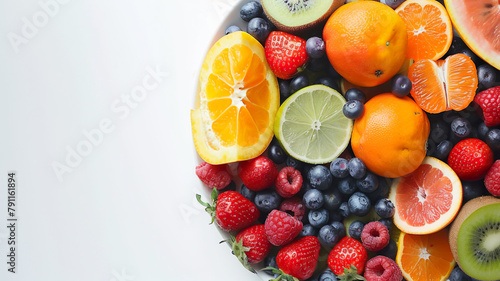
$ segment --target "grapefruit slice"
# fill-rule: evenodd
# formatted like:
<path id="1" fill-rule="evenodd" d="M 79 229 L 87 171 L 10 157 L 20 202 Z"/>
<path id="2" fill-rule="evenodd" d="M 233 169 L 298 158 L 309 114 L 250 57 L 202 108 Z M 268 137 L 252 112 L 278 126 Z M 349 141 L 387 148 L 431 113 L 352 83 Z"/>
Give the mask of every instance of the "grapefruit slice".
<path id="1" fill-rule="evenodd" d="M 452 221 L 459 211 L 462 201 L 462 188 L 461 181 L 453 170 L 445 163 L 433 157 L 426 157 L 420 166 L 413 172 L 405 176 L 395 179 L 392 184 L 389 196 L 390 200 L 394 203 L 395 207 L 394 223 L 401 231 L 412 234 L 425 234 L 434 233 L 444 228 Z"/>
<path id="2" fill-rule="evenodd" d="M 444 281 L 448 277 L 455 265 L 455 261 L 448 240 L 448 229 L 443 229 L 438 232 L 426 235 L 415 235 L 402 232 L 399 238 L 398 249 L 396 261 L 402 271 L 404 278 L 409 281 Z"/>
<path id="3" fill-rule="evenodd" d="M 500 69 L 500 27 L 500 4 L 498 0 L 445 0 L 445 4 L 452 22 L 457 32 L 471 50 L 484 60 L 498 69 Z"/>

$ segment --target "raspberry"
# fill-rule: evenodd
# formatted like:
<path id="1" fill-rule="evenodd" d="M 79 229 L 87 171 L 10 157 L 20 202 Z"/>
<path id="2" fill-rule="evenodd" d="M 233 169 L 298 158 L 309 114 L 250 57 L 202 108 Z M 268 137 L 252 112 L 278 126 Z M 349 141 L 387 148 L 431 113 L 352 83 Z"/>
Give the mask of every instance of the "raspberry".
<path id="1" fill-rule="evenodd" d="M 220 190 L 224 188 L 230 184 L 231 180 L 231 176 L 226 168 L 228 168 L 226 164 L 220 165 L 213 165 L 206 162 L 203 162 L 196 167 L 195 172 L 201 181 L 208 186 Z"/>
<path id="2" fill-rule="evenodd" d="M 271 187 L 274 183 L 278 174 L 278 170 L 275 164 L 268 158 L 264 156 L 260 156 L 250 160 L 244 161 L 239 163 L 238 170 L 238 175 L 248 189 L 254 191 L 260 191 Z"/>
<path id="3" fill-rule="evenodd" d="M 304 204 L 301 199 L 297 197 L 293 197 L 285 200 L 281 203 L 280 207 L 280 211 L 282 211 L 290 214 L 297 219 L 297 220 L 302 221 L 303 217 L 304 217 L 306 208 Z"/>
<path id="4" fill-rule="evenodd" d="M 364 277 L 365 277 L 367 281 L 399 281 L 403 280 L 403 276 L 401 270 L 395 261 L 387 257 L 383 256 L 376 256 L 367 261 L 365 269 Z"/>
<path id="5" fill-rule="evenodd" d="M 480 92 L 475 96 L 474 101 L 478 106 L 476 108 L 478 115 L 482 117 L 488 127 L 492 127 L 495 126 L 500 125 L 500 85 Z"/>
<path id="6" fill-rule="evenodd" d="M 496 160 L 487 173 L 485 177 L 484 182 L 485 185 L 487 190 L 494 196 L 500 196 L 500 160 Z"/>
<path id="7" fill-rule="evenodd" d="M 289 198 L 298 193 L 302 186 L 303 180 L 301 172 L 292 167 L 284 167 L 279 173 L 276 179 L 275 184 L 276 190 L 278 194 L 285 198 Z"/>
<path id="8" fill-rule="evenodd" d="M 265 232 L 268 239 L 270 243 L 276 246 L 284 245 L 292 241 L 301 231 L 303 226 L 301 221 L 298 220 L 287 213 L 277 210 L 272 210 L 269 214 L 265 222 Z"/>
<path id="9" fill-rule="evenodd" d="M 365 225 L 361 234 L 361 240 L 364 247 L 368 250 L 373 251 L 377 251 L 381 250 L 389 244 L 390 238 L 388 228 L 378 221 L 374 221 L 369 223 Z"/>

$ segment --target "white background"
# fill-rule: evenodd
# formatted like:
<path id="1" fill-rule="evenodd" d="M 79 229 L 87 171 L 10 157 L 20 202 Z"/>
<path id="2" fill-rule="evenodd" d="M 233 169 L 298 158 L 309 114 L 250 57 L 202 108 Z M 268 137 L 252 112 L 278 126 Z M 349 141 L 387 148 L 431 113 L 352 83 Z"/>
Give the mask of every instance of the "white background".
<path id="1" fill-rule="evenodd" d="M 199 67 L 220 26 L 224 29 L 228 22 L 223 22 L 234 6 L 238 10 L 242 0 L 192 0 L 188 1 L 156 0 L 127 1 L 113 0 L 3 0 L 0 4 L 0 280 L 143 281 L 166 280 L 261 280 L 258 276 L 245 271 L 231 254 L 227 245 L 218 243 L 223 237 L 213 225 L 208 225 L 209 217 L 195 201 L 195 193 L 209 194 L 193 173 L 198 160 L 192 144 L 189 112 L 193 105 Z M 17 233 L 16 274 L 7 272 L 8 237 L 10 233 L 7 227 L 7 174 L 15 170 L 18 181 L 16 197 Z M 145 85 L 149 88 L 141 95 Z"/>

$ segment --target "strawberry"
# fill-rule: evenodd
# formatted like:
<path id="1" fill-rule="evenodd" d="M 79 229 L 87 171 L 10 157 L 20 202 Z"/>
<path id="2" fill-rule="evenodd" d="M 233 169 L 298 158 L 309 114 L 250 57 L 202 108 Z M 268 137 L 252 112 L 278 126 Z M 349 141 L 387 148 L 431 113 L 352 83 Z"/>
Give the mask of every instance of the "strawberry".
<path id="1" fill-rule="evenodd" d="M 309 58 L 306 52 L 306 41 L 299 37 L 280 31 L 272 31 L 269 35 L 265 43 L 265 55 L 271 69 L 278 78 L 285 79 L 289 79 L 306 68 L 305 66 Z"/>
<path id="2" fill-rule="evenodd" d="M 226 191 L 218 195 L 217 194 L 217 190 L 214 188 L 211 195 L 212 205 L 202 201 L 200 195 L 196 193 L 196 197 L 200 204 L 206 207 L 205 209 L 212 217 L 212 223 L 215 219 L 216 222 L 223 230 L 228 232 L 240 230 L 249 226 L 255 222 L 260 215 L 260 213 L 256 206 L 249 200 L 244 197 L 239 193 L 234 191 Z"/>
<path id="3" fill-rule="evenodd" d="M 278 246 L 284 245 L 290 242 L 302 231 L 303 225 L 301 221 L 296 218 L 285 212 L 281 211 L 275 209 L 271 211 L 265 221 L 265 232 L 268 239 L 273 245 Z"/>
<path id="4" fill-rule="evenodd" d="M 268 158 L 264 156 L 260 156 L 250 160 L 244 161 L 239 163 L 238 168 L 238 175 L 242 181 L 249 190 L 256 191 L 260 191 L 271 187 L 274 183 L 278 174 L 278 170 L 275 164 Z"/>
<path id="5" fill-rule="evenodd" d="M 344 237 L 336 244 L 329 254 L 327 262 L 329 267 L 335 274 L 340 275 L 349 272 L 349 274 L 353 274 L 356 272 L 350 272 L 350 269 L 355 266 L 357 274 L 361 274 L 363 272 L 365 264 L 367 260 L 367 251 L 359 241 L 353 238 L 349 237 Z"/>
<path id="6" fill-rule="evenodd" d="M 277 255 L 276 260 L 279 270 L 268 268 L 273 270 L 273 272 L 281 275 L 275 280 L 304 280 L 310 278 L 313 274 L 317 264 L 321 247 L 318 238 L 313 236 L 305 236 L 281 248 Z"/>
<path id="7" fill-rule="evenodd" d="M 496 160 L 492 166 L 491 166 L 484 179 L 485 186 L 488 191 L 494 196 L 500 196 L 500 160 Z"/>
<path id="8" fill-rule="evenodd" d="M 475 96 L 474 101 L 477 106 L 475 107 L 478 114 L 485 122 L 486 126 L 491 127 L 495 126 L 500 125 L 500 85 L 480 92 Z"/>
<path id="9" fill-rule="evenodd" d="M 448 164 L 455 172 L 461 180 L 472 181 L 482 179 L 493 163 L 493 152 L 485 142 L 475 138 L 468 138 L 470 139 L 465 139 L 457 143 L 452 149 L 448 157 Z"/>
<path id="10" fill-rule="evenodd" d="M 228 165 L 225 164 L 221 165 L 213 165 L 206 162 L 203 162 L 196 167 L 195 172 L 196 174 L 203 183 L 212 188 L 222 189 L 228 185 L 231 181 L 231 176 L 228 171 Z"/>
<path id="11" fill-rule="evenodd" d="M 262 261 L 268 254 L 272 246 L 268 240 L 265 234 L 264 225 L 260 224 L 251 226 L 239 232 L 236 237 L 231 235 L 229 242 L 231 246 L 233 253 L 243 265 L 246 268 L 252 272 L 256 272 L 248 263 L 257 263 Z"/>

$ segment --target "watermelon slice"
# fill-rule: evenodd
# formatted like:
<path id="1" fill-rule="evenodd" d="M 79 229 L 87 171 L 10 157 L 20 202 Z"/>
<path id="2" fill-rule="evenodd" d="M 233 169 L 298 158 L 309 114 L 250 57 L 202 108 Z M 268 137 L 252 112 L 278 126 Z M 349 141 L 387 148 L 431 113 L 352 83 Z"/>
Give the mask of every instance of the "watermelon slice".
<path id="1" fill-rule="evenodd" d="M 500 4 L 498 0 L 444 0 L 445 4 L 453 24 L 457 32 L 471 50 L 484 60 L 496 68 L 500 70 Z"/>

